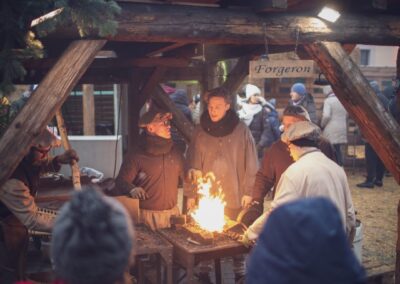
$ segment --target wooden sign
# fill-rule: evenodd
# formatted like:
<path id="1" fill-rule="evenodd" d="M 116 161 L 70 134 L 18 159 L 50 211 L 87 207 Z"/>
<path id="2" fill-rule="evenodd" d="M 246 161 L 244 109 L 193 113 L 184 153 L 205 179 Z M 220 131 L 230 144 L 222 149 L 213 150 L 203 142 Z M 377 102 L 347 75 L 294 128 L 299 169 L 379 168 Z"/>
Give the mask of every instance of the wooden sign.
<path id="1" fill-rule="evenodd" d="M 255 78 L 270 78 L 307 77 L 311 77 L 315 76 L 314 69 L 314 60 L 258 60 L 256 61 L 250 61 L 249 68 L 249 73 L 250 77 Z"/>

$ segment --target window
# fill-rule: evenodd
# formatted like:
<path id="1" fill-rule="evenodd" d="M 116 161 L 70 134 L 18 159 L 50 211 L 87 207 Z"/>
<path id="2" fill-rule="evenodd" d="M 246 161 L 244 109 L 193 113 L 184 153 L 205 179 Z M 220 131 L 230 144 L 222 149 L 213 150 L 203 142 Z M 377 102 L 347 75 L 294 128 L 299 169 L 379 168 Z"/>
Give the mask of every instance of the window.
<path id="1" fill-rule="evenodd" d="M 360 52 L 360 65 L 368 66 L 370 63 L 370 50 L 368 49 L 361 49 Z"/>

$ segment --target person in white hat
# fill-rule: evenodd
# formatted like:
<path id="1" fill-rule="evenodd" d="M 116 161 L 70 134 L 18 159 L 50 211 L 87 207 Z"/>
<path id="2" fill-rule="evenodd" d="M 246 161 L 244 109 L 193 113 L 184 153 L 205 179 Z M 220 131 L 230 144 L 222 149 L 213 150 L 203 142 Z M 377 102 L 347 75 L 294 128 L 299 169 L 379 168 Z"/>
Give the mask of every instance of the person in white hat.
<path id="1" fill-rule="evenodd" d="M 264 148 L 269 148 L 272 144 L 280 138 L 279 123 L 278 114 L 275 109 L 274 105 L 267 101 L 265 99 L 261 94 L 261 90 L 257 86 L 250 84 L 246 84 L 243 89 L 246 99 L 240 104 L 241 108 L 238 112 L 239 117 L 250 129 L 256 145 L 259 158 L 262 158 Z"/>
<path id="2" fill-rule="evenodd" d="M 348 236 L 352 238 L 355 227 L 355 213 L 347 178 L 343 168 L 324 155 L 317 147 L 317 141 L 321 133 L 320 128 L 314 124 L 308 121 L 302 121 L 293 124 L 283 133 L 282 139 L 288 146 L 292 157 L 295 162 L 284 172 L 277 186 L 275 197 L 271 205 L 271 209 L 267 211 L 249 227 L 244 236 L 244 240 L 253 240 L 257 239 L 271 211 L 285 203 L 304 197 L 314 197 L 319 196 L 328 198 L 336 205 L 340 213 L 344 228 Z"/>

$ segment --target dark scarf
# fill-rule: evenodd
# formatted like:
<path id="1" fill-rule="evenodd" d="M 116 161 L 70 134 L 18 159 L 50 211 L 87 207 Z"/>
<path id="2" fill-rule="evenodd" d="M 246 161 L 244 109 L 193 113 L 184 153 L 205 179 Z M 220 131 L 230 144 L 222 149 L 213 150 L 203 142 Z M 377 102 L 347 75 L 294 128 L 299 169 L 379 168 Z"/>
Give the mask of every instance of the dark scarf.
<path id="1" fill-rule="evenodd" d="M 166 139 L 158 136 L 150 135 L 146 133 L 144 133 L 144 139 L 142 139 L 144 143 L 145 144 L 142 144 L 143 149 L 148 153 L 156 156 L 166 154 L 170 152 L 172 148 L 173 144 L 172 139 Z"/>
<path id="2" fill-rule="evenodd" d="M 223 137 L 228 135 L 231 134 L 240 121 L 238 116 L 237 115 L 234 111 L 230 109 L 226 113 L 224 117 L 219 121 L 215 122 L 212 121 L 209 115 L 208 111 L 204 111 L 202 115 L 200 120 L 200 124 L 203 130 L 210 135 L 216 137 Z"/>

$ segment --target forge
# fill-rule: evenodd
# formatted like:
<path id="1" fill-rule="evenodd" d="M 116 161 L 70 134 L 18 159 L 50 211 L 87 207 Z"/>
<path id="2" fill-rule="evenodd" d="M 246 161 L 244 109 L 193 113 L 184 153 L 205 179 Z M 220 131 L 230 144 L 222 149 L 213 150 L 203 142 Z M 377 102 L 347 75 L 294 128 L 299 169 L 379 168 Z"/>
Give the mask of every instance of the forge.
<path id="1" fill-rule="evenodd" d="M 213 244 L 218 241 L 229 238 L 237 241 L 247 228 L 246 226 L 234 220 L 226 219 L 226 223 L 222 232 L 211 232 L 205 229 L 201 228 L 198 224 L 194 222 L 190 222 L 185 224 L 181 226 L 180 231 L 184 234 L 186 238 L 198 243 L 202 245 L 209 245 Z"/>

